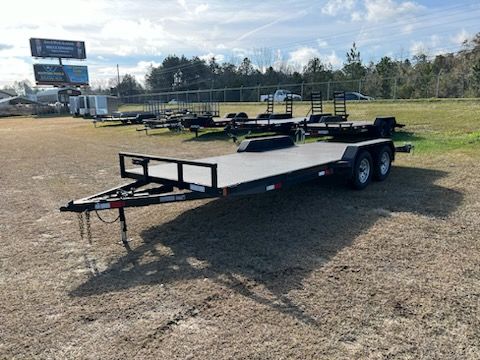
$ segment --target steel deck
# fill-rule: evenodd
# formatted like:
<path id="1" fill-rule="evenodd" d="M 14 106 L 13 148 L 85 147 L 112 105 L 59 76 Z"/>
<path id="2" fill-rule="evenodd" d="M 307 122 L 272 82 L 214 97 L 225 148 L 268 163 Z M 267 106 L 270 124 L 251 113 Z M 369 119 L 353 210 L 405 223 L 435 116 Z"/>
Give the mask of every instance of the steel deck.
<path id="1" fill-rule="evenodd" d="M 254 181 L 305 169 L 337 162 L 341 160 L 348 146 L 354 146 L 359 147 L 383 142 L 388 139 L 376 139 L 354 143 L 321 142 L 299 145 L 288 148 L 262 152 L 243 152 L 220 156 L 200 159 L 195 160 L 205 163 L 217 164 L 218 178 L 218 187 L 223 188 Z M 183 165 L 183 178 L 185 183 L 207 186 L 211 186 L 211 178 L 210 169 L 189 165 Z M 159 164 L 157 165 L 149 165 L 149 177 L 177 181 L 178 175 L 176 164 Z M 126 171 L 139 175 L 143 174 L 143 168 L 133 168 Z"/>

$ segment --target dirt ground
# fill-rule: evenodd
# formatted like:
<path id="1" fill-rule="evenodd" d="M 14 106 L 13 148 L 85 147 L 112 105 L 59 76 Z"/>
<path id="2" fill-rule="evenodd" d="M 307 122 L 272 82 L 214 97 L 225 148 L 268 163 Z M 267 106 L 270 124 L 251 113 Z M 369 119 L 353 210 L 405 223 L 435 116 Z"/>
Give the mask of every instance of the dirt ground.
<path id="1" fill-rule="evenodd" d="M 84 120 L 68 118 L 36 119 L 0 119 L 0 358 L 19 359 L 333 359 L 480 359 L 480 185 L 480 154 L 471 151 L 427 154 L 400 155 L 389 179 L 356 193 L 331 179 L 266 194 L 229 199 L 180 203 L 126 210 L 132 249 L 127 252 L 119 243 L 119 224 L 106 225 L 91 215 L 92 241 L 80 238 L 78 216 L 57 210 L 67 202 L 119 184 L 117 152 L 130 151 L 176 157 L 195 158 L 234 152 L 236 147 L 228 141 L 192 141 L 184 136 L 166 134 L 146 136 L 130 127 L 110 126 L 96 129 Z M 116 213 L 101 213 L 112 220 Z"/>

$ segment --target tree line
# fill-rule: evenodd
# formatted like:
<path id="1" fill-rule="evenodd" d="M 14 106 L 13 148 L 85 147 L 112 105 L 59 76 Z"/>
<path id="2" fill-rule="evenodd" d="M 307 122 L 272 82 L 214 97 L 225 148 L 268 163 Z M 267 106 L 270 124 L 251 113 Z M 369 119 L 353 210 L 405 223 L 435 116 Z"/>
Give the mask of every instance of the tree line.
<path id="1" fill-rule="evenodd" d="M 237 65 L 227 62 L 221 64 L 213 57 L 207 61 L 196 57 L 188 58 L 184 56 L 168 55 L 160 65 L 149 69 L 145 77 L 145 86 L 141 85 L 132 75 L 125 75 L 119 85 L 111 90 L 124 96 L 146 93 L 153 93 L 175 91 L 246 87 L 319 82 L 330 82 L 347 84 L 352 81 L 351 90 L 361 89 L 362 93 L 379 98 L 470 97 L 480 96 L 480 32 L 473 39 L 464 42 L 462 51 L 437 55 L 432 58 L 424 54 L 418 54 L 411 59 L 395 60 L 386 55 L 377 62 L 364 63 L 355 42 L 347 53 L 342 68 L 334 70 L 331 65 L 323 62 L 317 57 L 313 58 L 300 70 L 295 70 L 286 65 L 274 66 L 270 64 L 261 68 L 246 57 Z"/>

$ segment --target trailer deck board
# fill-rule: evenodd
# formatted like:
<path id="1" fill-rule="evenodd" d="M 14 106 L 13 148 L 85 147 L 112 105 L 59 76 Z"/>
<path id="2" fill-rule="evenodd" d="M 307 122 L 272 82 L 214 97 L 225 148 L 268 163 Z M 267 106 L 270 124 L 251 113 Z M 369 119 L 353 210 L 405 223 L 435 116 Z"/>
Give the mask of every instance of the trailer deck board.
<path id="1" fill-rule="evenodd" d="M 200 159 L 196 160 L 206 163 L 217 164 L 218 188 L 229 187 L 244 183 L 250 182 L 309 168 L 333 163 L 341 160 L 345 151 L 348 146 L 363 146 L 383 142 L 387 139 L 376 139 L 355 143 L 321 142 L 299 145 L 288 148 L 262 152 L 244 152 Z M 205 186 L 211 186 L 211 176 L 210 169 L 189 165 L 183 165 L 183 179 L 187 183 Z M 155 178 L 176 181 L 178 176 L 176 164 L 159 164 L 157 165 L 149 165 L 149 176 Z M 144 173 L 142 168 L 128 169 L 128 172 L 140 175 Z"/>

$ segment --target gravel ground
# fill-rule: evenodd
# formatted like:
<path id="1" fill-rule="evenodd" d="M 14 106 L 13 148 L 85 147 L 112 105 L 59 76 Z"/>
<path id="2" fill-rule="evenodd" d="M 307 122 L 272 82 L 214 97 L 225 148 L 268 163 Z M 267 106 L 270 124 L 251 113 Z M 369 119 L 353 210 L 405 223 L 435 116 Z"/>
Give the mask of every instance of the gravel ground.
<path id="1" fill-rule="evenodd" d="M 91 223 L 92 239 L 80 238 L 78 216 L 57 211 L 66 202 L 119 184 L 117 152 L 133 151 L 188 159 L 235 152 L 235 145 L 225 141 L 189 141 L 186 136 L 167 133 L 148 137 L 130 127 L 110 126 L 96 129 L 84 120 L 65 118 L 38 119 L 17 118 L 0 120 L 0 357 L 7 359 L 111 359 L 128 358 L 151 359 L 291 359 L 480 359 L 480 220 L 479 155 L 472 152 L 453 151 L 447 154 L 400 155 L 389 179 L 356 193 L 332 179 L 265 194 L 238 198 L 180 203 L 126 210 L 131 240 L 129 252 L 119 245 L 119 224 L 105 225 L 92 214 Z M 101 213 L 108 218 L 115 218 L 115 213 Z"/>

